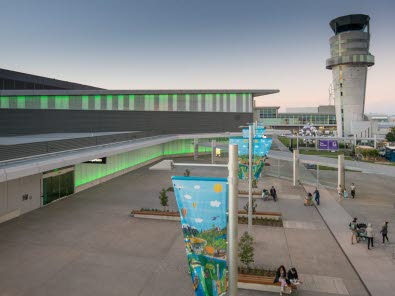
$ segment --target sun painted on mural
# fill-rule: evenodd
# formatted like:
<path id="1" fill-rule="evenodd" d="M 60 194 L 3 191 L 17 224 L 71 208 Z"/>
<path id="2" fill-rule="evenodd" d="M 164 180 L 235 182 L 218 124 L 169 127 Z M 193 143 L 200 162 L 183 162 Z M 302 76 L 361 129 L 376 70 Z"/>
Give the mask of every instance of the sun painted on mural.
<path id="1" fill-rule="evenodd" d="M 226 259 L 227 245 L 227 195 L 228 191 L 227 180 L 223 178 L 179 177 L 172 177 L 175 195 L 179 209 L 190 273 L 194 291 L 196 296 L 217 296 L 226 295 L 227 285 L 227 281 L 226 277 L 227 271 Z"/>

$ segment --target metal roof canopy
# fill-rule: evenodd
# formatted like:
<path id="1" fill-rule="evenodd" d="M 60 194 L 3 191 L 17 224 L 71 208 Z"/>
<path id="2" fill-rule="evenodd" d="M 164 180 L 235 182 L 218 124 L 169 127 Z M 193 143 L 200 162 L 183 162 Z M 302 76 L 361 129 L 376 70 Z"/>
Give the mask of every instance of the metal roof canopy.
<path id="1" fill-rule="evenodd" d="M 103 89 L 96 87 L 82 84 L 78 83 L 60 80 L 37 75 L 31 74 L 15 71 L 0 68 L 0 78 L 21 81 L 28 83 L 42 84 L 45 85 L 57 88 L 72 89 Z"/>
<path id="2" fill-rule="evenodd" d="M 267 95 L 277 93 L 280 91 L 276 89 L 188 89 L 182 89 L 140 90 L 98 90 L 94 89 L 89 90 L 85 89 L 83 90 L 0 90 L 0 96 L 37 96 L 44 95 L 53 96 L 60 95 L 58 96 L 67 95 L 122 95 L 135 94 L 133 95 L 145 94 L 149 95 L 150 94 L 156 95 L 165 94 L 210 94 L 216 93 L 225 94 L 238 94 L 251 93 L 255 97 Z"/>

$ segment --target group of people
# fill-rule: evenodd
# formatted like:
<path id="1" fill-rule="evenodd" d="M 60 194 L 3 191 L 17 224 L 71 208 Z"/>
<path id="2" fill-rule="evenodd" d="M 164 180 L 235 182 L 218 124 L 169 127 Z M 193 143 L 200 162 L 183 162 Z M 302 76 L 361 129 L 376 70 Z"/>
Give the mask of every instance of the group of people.
<path id="1" fill-rule="evenodd" d="M 368 240 L 368 248 L 370 251 L 370 246 L 374 248 L 374 230 L 370 222 L 367 226 L 365 230 L 365 224 L 358 224 L 357 220 L 359 219 L 355 218 L 354 218 L 352 222 L 349 224 L 352 234 L 351 239 L 351 243 L 354 244 L 354 237 L 357 244 L 359 241 L 360 237 L 366 237 Z M 382 234 L 382 244 L 384 244 L 386 239 L 388 243 L 389 242 L 388 235 L 388 221 L 385 221 L 383 225 L 382 226 L 380 233 Z"/>
<path id="2" fill-rule="evenodd" d="M 274 202 L 278 201 L 277 200 L 277 194 L 276 190 L 274 186 L 273 185 L 270 189 L 270 195 L 273 199 Z M 263 189 L 262 194 L 262 198 L 265 200 L 267 200 L 269 193 L 266 189 Z"/>
<path id="3" fill-rule="evenodd" d="M 297 271 L 295 268 L 291 268 L 287 273 L 285 268 L 282 264 L 277 270 L 274 282 L 275 283 L 279 282 L 281 286 L 280 291 L 280 295 L 284 294 L 282 293 L 290 294 L 291 290 L 291 285 L 295 285 L 302 284 L 302 283 L 299 279 Z"/>
<path id="4" fill-rule="evenodd" d="M 305 205 L 309 206 L 312 205 L 313 196 L 314 194 L 314 199 L 317 205 L 320 205 L 320 193 L 318 189 L 319 188 L 315 188 L 315 190 L 313 194 L 309 192 L 305 198 L 304 206 Z"/>
<path id="5" fill-rule="evenodd" d="M 340 184 L 338 187 L 338 201 L 341 201 L 342 198 L 348 198 L 348 193 L 346 188 L 345 187 L 343 188 Z M 355 198 L 356 194 L 356 187 L 354 183 L 351 183 L 350 190 L 351 188 L 351 192 L 350 192 L 353 199 Z"/>

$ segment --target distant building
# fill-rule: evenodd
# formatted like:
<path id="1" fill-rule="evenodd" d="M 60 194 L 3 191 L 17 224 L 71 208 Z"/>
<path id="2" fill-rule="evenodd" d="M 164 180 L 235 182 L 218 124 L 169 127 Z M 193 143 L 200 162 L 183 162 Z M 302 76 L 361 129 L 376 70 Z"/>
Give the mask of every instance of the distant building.
<path id="1" fill-rule="evenodd" d="M 336 130 L 336 118 L 335 107 L 332 105 L 323 105 L 325 106 L 311 107 L 286 108 L 286 112 L 282 113 L 278 111 L 280 108 L 279 106 L 271 107 L 256 107 L 254 111 L 254 120 L 264 124 L 264 126 L 276 129 L 298 129 L 305 124 L 309 123 L 319 128 Z"/>

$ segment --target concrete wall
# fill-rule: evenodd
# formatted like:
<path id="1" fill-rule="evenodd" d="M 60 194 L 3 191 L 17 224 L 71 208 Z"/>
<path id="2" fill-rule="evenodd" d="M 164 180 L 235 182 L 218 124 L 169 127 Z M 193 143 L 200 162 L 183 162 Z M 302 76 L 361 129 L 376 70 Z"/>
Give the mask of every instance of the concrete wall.
<path id="1" fill-rule="evenodd" d="M 0 223 L 16 217 L 20 215 L 35 209 L 39 208 L 41 205 L 41 174 L 34 175 L 5 182 L 0 182 Z M 27 198 L 25 201 L 22 197 L 27 194 Z"/>

